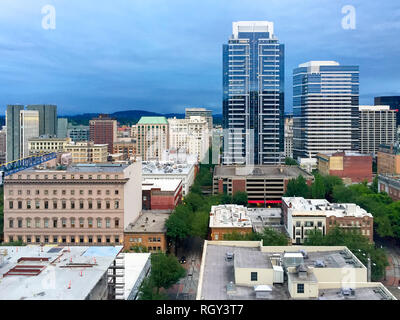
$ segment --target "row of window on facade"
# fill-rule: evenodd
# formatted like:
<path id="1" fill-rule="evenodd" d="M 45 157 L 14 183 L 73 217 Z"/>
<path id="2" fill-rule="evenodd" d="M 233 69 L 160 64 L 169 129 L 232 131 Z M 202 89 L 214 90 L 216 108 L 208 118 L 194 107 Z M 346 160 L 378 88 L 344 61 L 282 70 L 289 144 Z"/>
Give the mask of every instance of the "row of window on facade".
<path id="1" fill-rule="evenodd" d="M 59 175 L 43 175 L 42 177 L 39 175 L 35 175 L 34 177 L 30 175 L 26 175 L 24 179 L 33 179 L 40 180 L 38 179 L 47 180 L 51 178 L 55 180 L 59 179 Z M 105 178 L 106 179 L 110 179 L 110 175 L 104 175 L 106 176 L 100 175 L 89 175 L 88 174 L 87 179 L 94 179 L 94 176 L 95 178 L 100 180 Z M 78 176 L 72 175 L 61 175 L 61 179 L 64 180 L 68 178 L 68 179 L 75 180 Z M 84 179 L 86 177 L 83 175 L 79 175 L 79 180 L 80 179 Z M 17 179 L 23 179 L 22 176 L 23 175 L 19 175 L 18 174 Z M 11 175 L 9 179 L 15 179 L 15 175 Z M 119 175 L 114 175 L 114 179 L 119 179 Z"/>
<path id="2" fill-rule="evenodd" d="M 52 194 L 54 195 L 58 195 L 59 190 L 55 189 L 54 188 Z M 87 189 L 87 195 L 93 195 L 93 190 L 89 189 L 88 191 Z M 8 193 L 10 196 L 14 195 L 14 190 L 10 189 Z M 22 195 L 24 191 L 20 190 L 17 190 L 17 195 Z M 45 195 L 49 195 L 49 190 L 43 190 L 43 194 Z M 108 190 L 105 190 L 105 195 L 110 195 L 112 191 Z M 38 189 L 33 193 L 36 195 L 40 195 L 40 190 Z M 61 190 L 61 195 L 66 195 L 67 191 L 65 190 Z M 85 194 L 84 190 L 79 190 L 79 195 L 83 195 Z M 102 190 L 97 190 L 96 194 L 98 195 L 102 195 Z M 26 195 L 31 195 L 31 190 L 29 189 L 27 190 L 26 191 Z M 75 195 L 75 190 L 73 189 L 71 190 L 70 191 L 70 195 Z M 114 194 L 117 195 L 119 194 L 119 190 L 114 190 Z"/>
<path id="3" fill-rule="evenodd" d="M 38 218 L 27 218 L 23 219 L 18 217 L 17 219 L 8 219 L 8 227 L 11 228 L 32 228 L 33 226 L 36 228 L 41 228 L 42 226 L 41 220 L 43 220 L 43 228 L 50 228 L 50 220 L 53 228 L 58 228 L 59 226 L 63 228 L 76 228 L 76 221 L 78 221 L 80 228 L 94 228 L 94 221 L 96 221 L 97 228 L 103 228 L 102 218 L 97 218 L 95 219 L 91 218 L 87 218 L 87 224 L 85 227 L 85 219 L 83 218 L 75 219 L 77 218 L 69 218 L 71 219 L 63 218 L 59 219 L 57 218 L 46 218 L 42 219 Z M 105 218 L 105 228 L 111 228 L 111 218 Z M 120 228 L 120 222 L 118 218 L 114 219 L 114 228 Z M 23 220 L 25 220 L 25 224 L 24 226 Z M 14 225 L 14 220 L 17 222 Z M 60 220 L 60 225 L 58 222 Z M 69 219 L 69 224 L 67 223 Z"/>
<path id="4" fill-rule="evenodd" d="M 352 221 L 347 223 L 347 226 L 350 226 L 348 227 L 355 226 L 365 226 L 365 225 L 369 226 L 371 221 L 367 220 L 366 223 L 361 223 L 358 221 Z M 322 221 L 318 221 L 315 225 L 313 221 L 305 221 L 304 223 L 304 227 L 312 227 L 316 226 L 318 227 L 322 227 L 323 225 Z M 346 226 L 344 223 L 339 223 L 335 221 L 331 220 L 329 220 L 329 226 L 332 226 L 333 224 L 337 224 L 341 227 L 342 227 Z M 301 227 L 301 223 L 300 221 L 296 221 L 296 227 Z"/>
<path id="5" fill-rule="evenodd" d="M 129 242 L 134 243 L 142 243 L 142 238 L 140 237 L 136 238 L 129 238 Z M 148 240 L 146 241 L 151 242 L 161 242 L 161 238 L 159 237 L 150 237 L 146 239 Z"/>
<path id="6" fill-rule="evenodd" d="M 38 209 L 78 209 L 76 208 L 83 209 L 94 209 L 93 201 L 89 200 L 85 201 L 85 200 L 78 200 L 78 206 L 76 206 L 74 200 L 69 200 L 69 208 L 67 208 L 67 200 L 61 200 L 61 205 L 59 208 L 58 203 L 60 201 L 54 200 L 52 202 L 52 208 L 49 207 L 50 201 L 46 200 L 34 200 L 34 207 L 31 200 L 19 200 L 17 201 L 8 201 L 9 209 L 26 209 L 28 210 L 33 208 Z M 96 205 L 96 209 L 111 209 L 111 201 L 105 200 L 105 207 L 102 206 L 103 200 L 97 200 Z M 113 209 L 119 209 L 120 207 L 119 201 L 114 201 Z M 14 202 L 18 202 L 15 208 L 14 206 Z M 85 202 L 87 202 L 87 206 L 85 206 Z M 43 206 L 40 206 L 42 202 Z"/>
<path id="7" fill-rule="evenodd" d="M 77 243 L 111 243 L 120 244 L 120 238 L 118 235 L 111 237 L 113 236 L 86 236 L 86 240 L 84 236 L 53 236 L 51 237 L 47 235 L 41 236 L 32 236 L 29 235 L 25 236 L 8 236 L 8 242 L 13 242 L 15 241 L 29 243 L 68 243 L 72 244 Z"/>

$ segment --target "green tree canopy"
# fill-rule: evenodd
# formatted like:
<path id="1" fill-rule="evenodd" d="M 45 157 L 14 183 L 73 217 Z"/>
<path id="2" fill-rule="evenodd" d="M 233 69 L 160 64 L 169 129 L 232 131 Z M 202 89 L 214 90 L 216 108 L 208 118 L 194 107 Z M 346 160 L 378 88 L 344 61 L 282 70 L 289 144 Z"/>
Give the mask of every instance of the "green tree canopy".
<path id="1" fill-rule="evenodd" d="M 292 158 L 288 157 L 286 157 L 285 160 L 285 165 L 293 166 L 298 165 L 297 161 Z"/>
<path id="2" fill-rule="evenodd" d="M 310 194 L 309 186 L 307 184 L 305 178 L 301 175 L 300 175 L 295 179 L 290 179 L 288 183 L 286 192 L 284 196 L 289 197 L 295 197 L 293 196 L 308 198 Z"/>
<path id="3" fill-rule="evenodd" d="M 232 199 L 232 203 L 234 204 L 246 206 L 248 205 L 248 196 L 246 192 L 238 191 L 234 193 Z"/>
<path id="4" fill-rule="evenodd" d="M 326 194 L 326 190 L 324 180 L 321 175 L 317 174 L 315 175 L 315 179 L 313 183 L 311 188 L 312 198 L 317 199 L 325 199 Z"/>
<path id="5" fill-rule="evenodd" d="M 168 289 L 169 288 L 185 275 L 186 271 L 185 270 L 178 261 L 176 257 L 162 253 L 151 254 L 151 271 L 150 278 L 152 282 L 157 289 L 157 294 L 159 293 L 159 289 L 162 288 Z"/>

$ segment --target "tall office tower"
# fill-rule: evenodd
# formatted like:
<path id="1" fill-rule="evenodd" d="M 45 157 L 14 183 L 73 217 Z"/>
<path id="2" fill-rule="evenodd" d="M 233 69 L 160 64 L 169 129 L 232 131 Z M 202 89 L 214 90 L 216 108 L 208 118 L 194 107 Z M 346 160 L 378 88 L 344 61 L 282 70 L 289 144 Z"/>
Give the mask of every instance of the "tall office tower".
<path id="1" fill-rule="evenodd" d="M 233 23 L 233 33 L 227 44 L 223 44 L 223 117 L 224 139 L 223 164 L 278 164 L 281 160 L 281 156 L 284 150 L 284 45 L 280 43 L 274 33 L 274 23 L 266 21 L 242 21 Z"/>
<path id="2" fill-rule="evenodd" d="M 191 116 L 186 119 L 178 119 L 174 118 L 168 119 L 169 129 L 169 147 L 172 149 L 185 149 L 188 154 L 196 155 L 198 161 L 202 162 L 206 156 L 209 148 L 209 124 L 204 116 Z"/>
<path id="3" fill-rule="evenodd" d="M 400 96 L 382 96 L 378 97 L 375 97 L 374 100 L 374 104 L 377 105 L 389 105 L 391 110 L 399 110 L 400 108 Z M 400 112 L 397 113 L 396 121 L 396 125 L 399 126 L 400 124 Z"/>
<path id="4" fill-rule="evenodd" d="M 185 111 L 185 119 L 188 119 L 193 116 L 201 116 L 206 118 L 208 125 L 208 129 L 211 134 L 213 127 L 213 122 L 212 111 L 204 108 L 186 108 Z"/>
<path id="5" fill-rule="evenodd" d="M 93 119 L 89 121 L 90 133 L 90 140 L 96 144 L 108 144 L 108 152 L 113 154 L 113 144 L 115 140 L 116 142 L 117 136 L 117 121 L 109 117 L 108 115 L 100 114 L 98 118 Z"/>
<path id="6" fill-rule="evenodd" d="M 291 115 L 287 115 L 284 119 L 284 149 L 285 157 L 293 158 L 293 116 Z"/>
<path id="7" fill-rule="evenodd" d="M 6 161 L 6 142 L 7 144 L 6 138 L 7 134 L 5 125 L 0 132 L 0 164 L 5 163 Z"/>
<path id="8" fill-rule="evenodd" d="M 66 118 L 58 118 L 57 123 L 58 121 L 57 130 L 57 138 L 59 138 L 63 139 L 67 137 L 68 127 L 68 119 Z"/>
<path id="9" fill-rule="evenodd" d="M 35 111 L 39 111 L 39 136 L 46 135 L 55 137 L 57 133 L 57 127 L 58 123 L 57 118 L 57 105 L 28 105 L 27 110 Z"/>
<path id="10" fill-rule="evenodd" d="M 379 106 L 359 106 L 360 118 L 360 152 L 364 154 L 372 154 L 376 155 L 381 144 L 389 145 L 394 143 L 396 140 L 396 110 L 390 110 L 390 106 Z"/>
<path id="11" fill-rule="evenodd" d="M 311 61 L 300 65 L 293 71 L 293 104 L 294 120 L 293 129 L 294 133 L 293 144 L 294 159 L 309 158 L 315 158 L 317 153 L 331 153 L 341 150 L 359 150 L 359 66 L 342 66 L 334 61 Z"/>
<path id="12" fill-rule="evenodd" d="M 90 133 L 89 126 L 85 126 L 82 125 L 78 126 L 68 126 L 67 135 L 73 142 L 81 142 L 88 141 L 89 139 Z"/>
<path id="13" fill-rule="evenodd" d="M 7 162 L 13 161 L 25 157 L 29 155 L 28 140 L 39 136 L 39 111 L 24 110 L 24 106 L 20 105 L 8 105 L 6 112 L 6 124 L 7 130 L 6 141 L 7 139 L 6 148 L 6 156 Z"/>
<path id="14" fill-rule="evenodd" d="M 155 160 L 160 161 L 164 152 L 169 149 L 169 127 L 167 119 L 164 117 L 142 117 L 139 121 L 136 126 L 137 130 L 137 154 L 141 156 L 142 161 Z"/>

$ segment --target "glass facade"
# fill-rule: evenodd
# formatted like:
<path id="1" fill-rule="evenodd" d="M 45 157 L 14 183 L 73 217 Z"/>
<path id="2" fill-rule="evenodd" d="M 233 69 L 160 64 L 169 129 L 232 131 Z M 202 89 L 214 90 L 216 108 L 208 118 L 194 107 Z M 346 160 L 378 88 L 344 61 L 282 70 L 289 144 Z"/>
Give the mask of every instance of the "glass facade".
<path id="1" fill-rule="evenodd" d="M 359 116 L 358 112 L 359 98 L 359 66 L 340 66 L 337 62 L 329 61 L 313 61 L 301 65 L 293 71 L 293 114 L 294 118 L 293 127 L 293 154 L 295 159 L 302 158 L 315 157 L 317 153 L 328 153 L 349 150 L 359 150 Z"/>
<path id="2" fill-rule="evenodd" d="M 400 108 L 400 96 L 383 96 L 379 97 L 375 97 L 374 100 L 374 104 L 377 105 L 389 105 L 391 110 L 399 110 Z M 396 125 L 399 126 L 400 124 L 400 112 L 397 112 L 396 117 Z"/>
<path id="3" fill-rule="evenodd" d="M 223 110 L 224 146 L 223 160 L 224 164 L 278 164 L 281 159 L 281 154 L 284 150 L 284 47 L 272 33 L 273 24 L 269 22 L 263 22 L 262 26 L 257 25 L 258 22 L 239 22 L 234 25 L 234 33 L 228 43 L 223 45 Z M 254 31 L 248 32 L 252 27 Z"/>

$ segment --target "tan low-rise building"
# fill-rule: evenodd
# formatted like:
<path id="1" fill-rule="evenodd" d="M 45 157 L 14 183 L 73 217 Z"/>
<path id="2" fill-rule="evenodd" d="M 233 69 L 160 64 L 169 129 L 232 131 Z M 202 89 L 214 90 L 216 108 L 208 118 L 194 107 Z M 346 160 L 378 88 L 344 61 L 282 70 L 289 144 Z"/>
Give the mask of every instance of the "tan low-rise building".
<path id="1" fill-rule="evenodd" d="M 107 144 L 95 144 L 92 142 L 78 142 L 74 144 L 69 144 L 65 146 L 65 152 L 71 153 L 73 163 L 103 163 L 107 162 L 108 154 L 108 148 Z"/>
<path id="2" fill-rule="evenodd" d="M 29 139 L 28 144 L 29 154 L 32 155 L 44 153 L 57 152 L 61 152 L 65 151 L 66 144 L 67 145 L 71 143 L 71 139 L 69 138 L 56 138 L 44 137 L 40 137 L 38 138 L 33 138 Z"/>
<path id="3" fill-rule="evenodd" d="M 112 243 L 119 244 L 123 242 L 123 232 L 130 222 L 135 221 L 141 211 L 141 161 L 127 165 L 115 164 L 82 164 L 70 166 L 63 170 L 50 169 L 26 170 L 6 177 L 4 185 L 4 242 L 22 241 L 28 244 L 48 243 L 61 244 L 81 244 L 102 245 Z"/>

